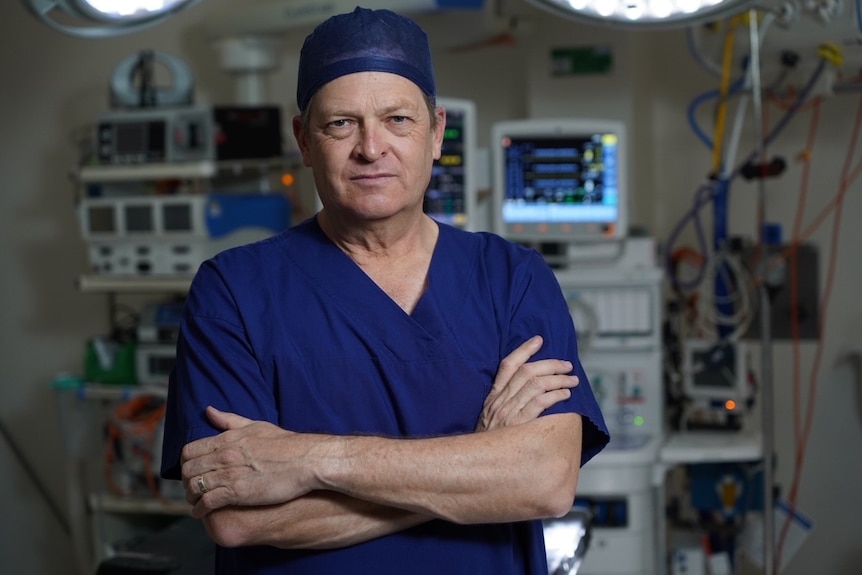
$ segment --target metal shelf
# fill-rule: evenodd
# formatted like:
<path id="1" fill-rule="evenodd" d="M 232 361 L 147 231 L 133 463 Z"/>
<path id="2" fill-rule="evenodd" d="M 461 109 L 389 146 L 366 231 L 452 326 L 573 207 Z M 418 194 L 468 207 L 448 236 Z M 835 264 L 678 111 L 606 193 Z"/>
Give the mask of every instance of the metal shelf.
<path id="1" fill-rule="evenodd" d="M 299 154 L 294 157 L 284 157 L 214 161 L 210 160 L 188 162 L 154 163 L 127 165 L 84 165 L 79 168 L 77 175 L 78 180 L 83 183 L 102 183 L 168 179 L 195 179 L 212 178 L 220 173 L 229 174 L 240 174 L 246 172 L 269 172 L 276 168 L 283 168 L 298 165 Z"/>
<path id="2" fill-rule="evenodd" d="M 191 285 L 192 275 L 174 276 L 112 276 L 101 274 L 88 274 L 77 277 L 77 286 L 80 291 L 90 293 L 160 293 L 169 292 L 186 293 Z"/>
<path id="3" fill-rule="evenodd" d="M 160 501 L 156 499 L 137 496 L 125 496 L 95 493 L 91 493 L 89 499 L 90 509 L 111 513 L 170 515 L 188 515 L 191 509 L 190 505 L 183 501 Z"/>
<path id="4" fill-rule="evenodd" d="M 120 182 L 134 180 L 179 179 L 200 178 L 213 177 L 217 172 L 216 163 L 211 161 L 202 161 L 200 162 L 166 163 L 160 163 L 133 165 L 96 165 L 82 166 L 78 173 L 78 179 L 84 183 L 95 183 Z"/>
<path id="5" fill-rule="evenodd" d="M 762 435 L 758 432 L 749 431 L 731 432 L 720 432 L 692 431 L 690 432 L 679 432 L 670 434 L 660 453 L 660 461 L 669 464 L 710 463 L 742 461 L 753 461 L 763 458 Z"/>
<path id="6" fill-rule="evenodd" d="M 123 400 L 142 395 L 149 395 L 163 397 L 167 396 L 168 389 L 166 385 L 129 385 L 107 384 L 85 382 L 81 379 L 71 376 L 67 376 L 54 381 L 54 389 L 59 392 L 71 391 L 78 400 Z"/>

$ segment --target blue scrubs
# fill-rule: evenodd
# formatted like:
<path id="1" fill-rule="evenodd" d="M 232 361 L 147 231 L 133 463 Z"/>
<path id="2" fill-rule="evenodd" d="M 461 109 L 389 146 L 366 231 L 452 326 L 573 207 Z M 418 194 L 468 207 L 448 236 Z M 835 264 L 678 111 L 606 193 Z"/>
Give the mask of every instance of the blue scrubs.
<path id="1" fill-rule="evenodd" d="M 472 433 L 501 359 L 534 334 L 543 335 L 545 344 L 535 358 L 570 359 L 581 382 L 569 399 L 550 408 L 546 413 L 575 412 L 583 415 L 582 463 L 594 456 L 609 441 L 606 427 L 578 358 L 574 326 L 556 278 L 539 254 L 488 233 L 470 233 L 442 224 L 429 272 L 429 287 L 409 316 L 327 238 L 313 218 L 277 236 L 219 254 L 200 268 L 188 294 L 169 392 L 162 465 L 164 477 L 180 478 L 179 457 L 183 444 L 218 433 L 204 416 L 207 404 L 294 431 L 336 434 L 373 434 L 408 438 Z M 260 546 L 217 550 L 217 573 L 247 575 L 348 573 L 352 575 L 468 573 L 547 575 L 541 521 L 483 525 L 459 525 L 437 520 L 402 532 L 338 550 L 296 551 Z"/>

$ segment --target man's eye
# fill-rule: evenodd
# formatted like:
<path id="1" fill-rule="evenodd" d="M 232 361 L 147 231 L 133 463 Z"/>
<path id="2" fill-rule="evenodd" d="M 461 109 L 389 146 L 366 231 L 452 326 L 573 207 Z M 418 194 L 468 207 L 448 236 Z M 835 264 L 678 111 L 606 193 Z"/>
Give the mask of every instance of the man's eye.
<path id="1" fill-rule="evenodd" d="M 329 126 L 333 128 L 339 128 L 346 127 L 348 124 L 348 120 L 344 119 L 337 119 L 339 120 L 334 120 L 329 123 Z"/>
<path id="2" fill-rule="evenodd" d="M 399 124 L 405 123 L 408 121 L 408 117 L 404 116 L 394 116 L 390 118 L 394 123 Z"/>

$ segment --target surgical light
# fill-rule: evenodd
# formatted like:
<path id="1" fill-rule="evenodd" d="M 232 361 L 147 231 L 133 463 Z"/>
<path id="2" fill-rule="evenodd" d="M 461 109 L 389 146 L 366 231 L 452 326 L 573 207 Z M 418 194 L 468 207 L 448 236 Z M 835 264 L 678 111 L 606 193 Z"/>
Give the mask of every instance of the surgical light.
<path id="1" fill-rule="evenodd" d="M 198 2 L 200 0 L 22 0 L 27 8 L 40 20 L 54 29 L 73 36 L 94 38 L 112 36 L 134 32 L 158 23 L 170 17 L 179 11 Z"/>
<path id="2" fill-rule="evenodd" d="M 629 19 L 633 20 L 637 20 L 643 16 L 645 12 L 645 8 L 643 0 L 629 0 L 626 5 L 626 15 Z"/>
<path id="3" fill-rule="evenodd" d="M 183 0 L 82 0 L 81 5 L 84 9 L 92 10 L 96 17 L 104 16 L 110 19 L 124 19 L 137 16 L 144 17 L 164 12 L 177 7 Z"/>
<path id="4" fill-rule="evenodd" d="M 669 0 L 653 0 L 650 4 L 650 8 L 653 16 L 658 19 L 664 19 L 671 15 L 673 11 L 673 3 Z"/>
<path id="5" fill-rule="evenodd" d="M 527 0 L 531 3 L 544 10 L 577 20 L 610 26 L 634 28 L 669 28 L 683 26 L 743 11 L 753 4 L 754 0 Z"/>

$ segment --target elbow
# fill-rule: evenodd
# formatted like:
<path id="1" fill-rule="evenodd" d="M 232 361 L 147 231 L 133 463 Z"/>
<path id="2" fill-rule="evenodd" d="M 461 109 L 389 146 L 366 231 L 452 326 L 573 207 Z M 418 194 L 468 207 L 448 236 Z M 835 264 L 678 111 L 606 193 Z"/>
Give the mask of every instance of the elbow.
<path id="1" fill-rule="evenodd" d="M 546 487 L 543 501 L 542 518 L 561 518 L 570 512 L 574 504 L 579 474 L 579 466 L 566 463 L 558 466 L 556 473 L 548 476 L 553 478 Z"/>
<path id="2" fill-rule="evenodd" d="M 219 546 L 229 548 L 240 547 L 256 543 L 249 527 L 244 524 L 244 514 L 230 508 L 222 508 L 211 513 L 202 519 L 206 531 L 210 538 Z"/>
<path id="3" fill-rule="evenodd" d="M 256 545 L 265 545 L 285 549 L 326 549 L 339 547 L 338 541 L 324 538 L 304 532 L 299 526 L 302 520 L 292 521 L 288 525 L 278 520 L 277 507 L 275 514 L 263 507 L 225 507 L 212 512 L 202 519 L 207 533 L 214 543 L 224 548 L 235 548 Z"/>
<path id="4" fill-rule="evenodd" d="M 557 429 L 556 440 L 544 442 L 543 446 L 545 450 L 538 455 L 542 464 L 536 467 L 541 471 L 541 492 L 542 518 L 559 518 L 569 513 L 573 507 L 579 478 L 581 455 L 581 417 L 568 415 L 548 416 L 547 419 L 552 429 Z M 556 418 L 555 424 L 550 422 Z"/>

